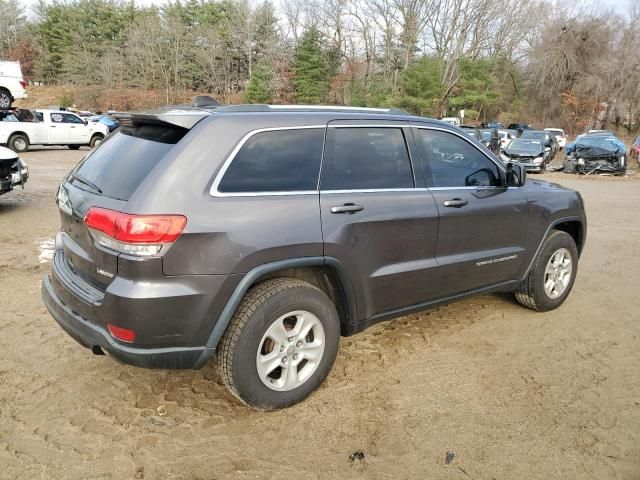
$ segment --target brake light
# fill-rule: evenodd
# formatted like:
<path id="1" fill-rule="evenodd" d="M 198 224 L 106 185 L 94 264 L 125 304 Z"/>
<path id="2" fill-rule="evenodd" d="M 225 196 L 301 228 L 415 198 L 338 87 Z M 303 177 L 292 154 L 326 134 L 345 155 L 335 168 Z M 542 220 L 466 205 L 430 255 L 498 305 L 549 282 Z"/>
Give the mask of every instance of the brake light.
<path id="1" fill-rule="evenodd" d="M 112 336 L 118 340 L 125 342 L 130 343 L 134 342 L 136 337 L 136 332 L 133 330 L 115 326 L 115 325 L 108 323 L 107 326 L 109 332 Z"/>
<path id="2" fill-rule="evenodd" d="M 169 246 L 175 242 L 182 233 L 187 221 L 186 217 L 179 215 L 134 215 L 97 207 L 92 207 L 85 216 L 84 221 L 95 240 L 103 246 L 119 252 L 142 256 L 151 256 L 163 253 Z"/>
<path id="3" fill-rule="evenodd" d="M 27 85 L 27 82 L 23 80 L 20 80 L 19 83 L 23 89 L 25 89 Z"/>

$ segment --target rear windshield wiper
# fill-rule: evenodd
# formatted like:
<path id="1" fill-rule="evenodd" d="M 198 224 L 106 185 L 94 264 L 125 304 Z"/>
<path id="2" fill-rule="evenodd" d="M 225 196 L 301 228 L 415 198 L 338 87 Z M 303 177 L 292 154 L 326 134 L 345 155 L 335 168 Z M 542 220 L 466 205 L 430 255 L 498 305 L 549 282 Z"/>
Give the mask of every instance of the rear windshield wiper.
<path id="1" fill-rule="evenodd" d="M 86 185 L 88 186 L 98 193 L 101 194 L 103 193 L 101 189 L 94 183 L 80 175 L 74 172 L 71 172 L 70 176 L 81 183 Z"/>

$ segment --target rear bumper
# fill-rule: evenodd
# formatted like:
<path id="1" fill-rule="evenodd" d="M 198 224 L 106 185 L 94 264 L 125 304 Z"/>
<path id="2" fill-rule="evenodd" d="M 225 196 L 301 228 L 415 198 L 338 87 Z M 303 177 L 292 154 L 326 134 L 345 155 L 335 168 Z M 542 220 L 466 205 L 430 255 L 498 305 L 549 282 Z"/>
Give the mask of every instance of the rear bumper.
<path id="1" fill-rule="evenodd" d="M 212 354 L 214 350 L 204 347 L 147 348 L 137 348 L 124 345 L 115 341 L 105 329 L 76 313 L 57 296 L 48 275 L 42 281 L 42 299 L 49 312 L 56 321 L 69 335 L 86 348 L 100 347 L 120 362 L 144 368 L 185 369 L 201 368 Z"/>

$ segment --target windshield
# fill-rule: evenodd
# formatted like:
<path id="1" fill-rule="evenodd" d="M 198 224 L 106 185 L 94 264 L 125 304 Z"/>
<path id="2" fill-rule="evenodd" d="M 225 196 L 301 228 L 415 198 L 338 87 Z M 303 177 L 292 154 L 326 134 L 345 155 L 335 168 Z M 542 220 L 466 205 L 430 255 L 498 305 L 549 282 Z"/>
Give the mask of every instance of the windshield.
<path id="1" fill-rule="evenodd" d="M 508 153 L 520 153 L 536 155 L 541 153 L 543 150 L 542 144 L 538 141 L 531 140 L 517 139 L 513 139 L 509 144 L 505 151 Z"/>
<path id="2" fill-rule="evenodd" d="M 538 132 L 526 131 L 522 134 L 521 138 L 525 138 L 542 140 L 546 140 L 546 135 L 548 135 L 544 132 Z"/>

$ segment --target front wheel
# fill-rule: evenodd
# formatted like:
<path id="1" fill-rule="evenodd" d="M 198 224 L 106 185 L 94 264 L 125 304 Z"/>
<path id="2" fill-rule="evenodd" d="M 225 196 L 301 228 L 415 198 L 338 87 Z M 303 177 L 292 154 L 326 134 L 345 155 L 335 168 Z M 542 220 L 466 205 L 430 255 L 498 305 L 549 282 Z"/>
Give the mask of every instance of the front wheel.
<path id="1" fill-rule="evenodd" d="M 565 300 L 569 294 L 574 284 L 577 271 L 578 259 L 578 251 L 573 237 L 562 231 L 554 230 L 549 234 L 534 261 L 532 268 L 515 292 L 516 299 L 522 305 L 537 311 L 547 311 L 559 307 Z"/>
<path id="2" fill-rule="evenodd" d="M 222 379 L 233 395 L 250 407 L 260 410 L 272 410 L 286 407 L 300 402 L 320 386 L 332 368 L 338 349 L 340 333 L 340 324 L 335 306 L 325 293 L 307 282 L 290 278 L 278 278 L 263 282 L 251 288 L 241 303 L 221 341 L 217 353 L 217 363 Z"/>
<path id="3" fill-rule="evenodd" d="M 96 147 L 98 145 L 104 140 L 104 136 L 100 134 L 96 134 L 91 138 L 89 146 L 92 148 Z"/>

